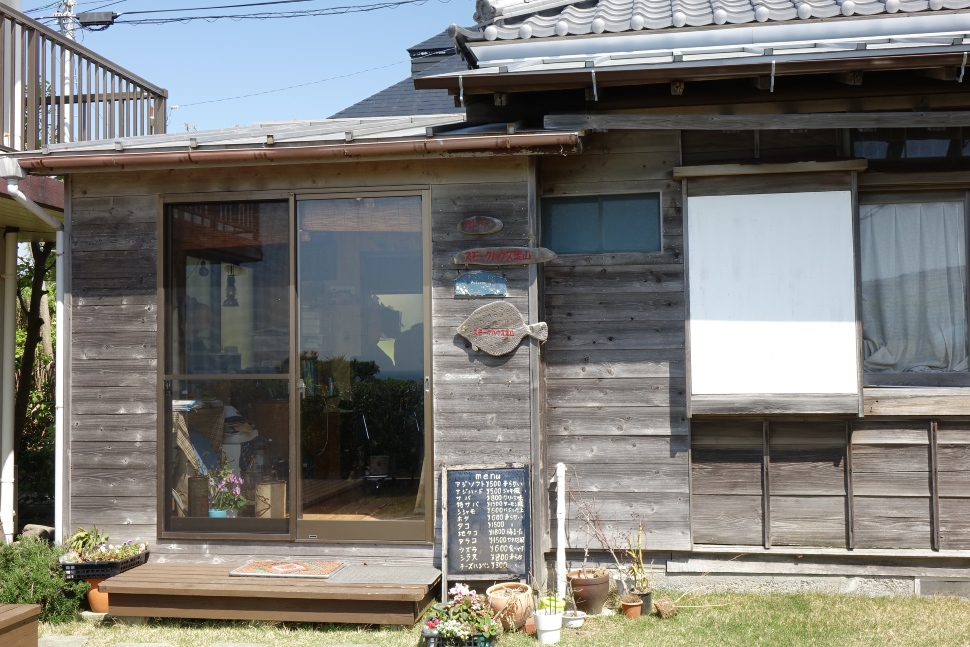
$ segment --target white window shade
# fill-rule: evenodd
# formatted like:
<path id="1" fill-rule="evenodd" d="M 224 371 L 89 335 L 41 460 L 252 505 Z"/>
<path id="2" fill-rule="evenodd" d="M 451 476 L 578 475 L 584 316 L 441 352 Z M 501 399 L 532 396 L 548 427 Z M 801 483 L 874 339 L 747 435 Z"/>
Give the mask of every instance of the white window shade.
<path id="1" fill-rule="evenodd" d="M 688 200 L 690 340 L 691 395 L 820 394 L 857 394 L 859 352 L 857 342 L 851 194 L 847 191 L 695 197 Z"/>

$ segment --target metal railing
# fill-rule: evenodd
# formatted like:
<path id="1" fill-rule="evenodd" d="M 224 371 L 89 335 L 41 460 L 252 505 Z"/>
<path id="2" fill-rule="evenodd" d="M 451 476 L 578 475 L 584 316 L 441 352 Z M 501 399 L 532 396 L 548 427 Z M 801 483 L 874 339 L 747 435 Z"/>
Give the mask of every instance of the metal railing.
<path id="1" fill-rule="evenodd" d="M 17 11 L 0 3 L 0 147 L 10 151 L 39 150 L 50 144 L 165 133 L 166 129 L 166 109 L 167 91 L 143 79 Z"/>

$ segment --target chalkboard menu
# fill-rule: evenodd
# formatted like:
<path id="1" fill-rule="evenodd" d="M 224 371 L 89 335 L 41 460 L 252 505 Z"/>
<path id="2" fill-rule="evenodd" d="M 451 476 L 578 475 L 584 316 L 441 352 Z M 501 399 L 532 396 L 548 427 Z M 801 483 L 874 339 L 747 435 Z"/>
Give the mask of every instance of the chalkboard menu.
<path id="1" fill-rule="evenodd" d="M 528 577 L 531 567 L 529 471 L 527 467 L 510 467 L 506 468 L 460 468 L 447 470 L 446 512 L 447 524 L 447 577 L 478 575 L 503 576 L 523 579 Z"/>

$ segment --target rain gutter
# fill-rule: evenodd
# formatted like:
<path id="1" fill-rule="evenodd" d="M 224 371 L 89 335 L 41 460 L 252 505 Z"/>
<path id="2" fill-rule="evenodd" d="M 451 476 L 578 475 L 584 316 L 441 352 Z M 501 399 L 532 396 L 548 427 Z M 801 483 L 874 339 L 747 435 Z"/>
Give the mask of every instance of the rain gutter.
<path id="1" fill-rule="evenodd" d="M 464 137 L 453 137 L 403 141 L 351 143 L 332 145 L 252 148 L 138 153 L 132 152 L 53 154 L 24 156 L 16 158 L 23 169 L 41 174 L 66 170 L 104 168 L 122 169 L 143 166 L 169 166 L 234 163 L 297 162 L 307 160 L 342 159 L 350 160 L 364 157 L 439 154 L 554 154 L 577 153 L 582 151 L 581 134 L 556 132 Z"/>

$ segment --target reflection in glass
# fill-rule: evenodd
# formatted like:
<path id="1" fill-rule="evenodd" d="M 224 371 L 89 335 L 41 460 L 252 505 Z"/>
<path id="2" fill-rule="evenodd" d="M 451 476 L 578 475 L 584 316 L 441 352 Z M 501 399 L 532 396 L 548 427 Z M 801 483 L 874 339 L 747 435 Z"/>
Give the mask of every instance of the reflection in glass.
<path id="1" fill-rule="evenodd" d="M 172 504 L 170 530 L 227 530 L 270 533 L 287 533 L 286 482 L 288 478 L 289 400 L 288 379 L 270 379 L 210 380 L 172 381 L 172 394 L 167 403 L 171 411 L 171 420 L 166 438 Z M 227 488 L 239 490 L 233 493 L 246 500 L 241 505 L 231 508 L 236 520 L 216 518 L 209 511 L 229 508 L 216 502 L 218 490 Z"/>
<path id="2" fill-rule="evenodd" d="M 300 374 L 303 386 L 301 405 L 301 516 L 305 519 L 356 520 L 423 519 L 424 395 L 424 345 L 425 307 L 423 295 L 422 212 L 420 196 L 310 200 L 297 202 L 300 243 L 298 252 L 300 309 Z"/>
<path id="3" fill-rule="evenodd" d="M 288 373 L 289 341 L 289 265 L 288 202 L 215 203 L 169 205 L 167 219 L 170 244 L 169 324 L 171 357 L 168 371 L 175 374 Z"/>

